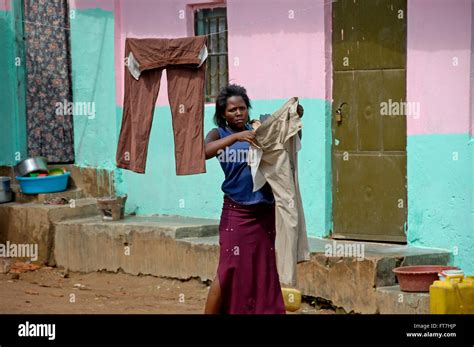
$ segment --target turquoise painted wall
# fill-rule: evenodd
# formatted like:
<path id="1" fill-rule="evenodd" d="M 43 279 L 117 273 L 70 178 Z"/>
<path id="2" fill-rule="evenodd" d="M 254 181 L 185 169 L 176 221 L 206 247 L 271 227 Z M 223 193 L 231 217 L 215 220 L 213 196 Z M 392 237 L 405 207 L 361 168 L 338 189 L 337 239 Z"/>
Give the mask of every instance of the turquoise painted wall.
<path id="1" fill-rule="evenodd" d="M 98 9 L 75 10 L 75 18 L 71 20 L 72 74 L 74 101 L 87 102 L 95 102 L 97 114 L 94 120 L 84 116 L 74 116 L 74 128 L 76 159 L 76 164 L 80 166 L 107 169 L 114 172 L 117 192 L 121 194 L 128 194 L 127 212 L 143 215 L 164 214 L 219 218 L 222 205 L 222 194 L 220 187 L 224 176 L 216 159 L 207 161 L 207 174 L 177 177 L 175 171 L 173 135 L 171 121 L 171 113 L 168 106 L 156 107 L 148 152 L 147 173 L 143 175 L 115 168 L 115 153 L 122 114 L 122 107 L 115 106 L 114 43 L 114 18 L 111 12 Z M 327 113 L 330 106 L 326 101 L 317 99 L 302 99 L 301 103 L 305 106 L 303 145 L 300 160 L 300 182 L 307 220 L 309 234 L 315 236 L 328 235 L 331 223 L 330 163 L 327 159 L 330 152 L 331 135 Z M 270 113 L 278 109 L 286 100 L 253 100 L 253 114 L 256 118 L 260 113 Z M 214 105 L 207 105 L 205 109 L 205 133 L 214 127 L 212 121 Z"/>
<path id="2" fill-rule="evenodd" d="M 0 47 L 2 47 L 2 54 L 0 54 L 0 66 L 3 66 L 0 70 L 0 79 L 3 83 L 0 83 L 0 118 L 2 121 L 2 125 L 0 128 L 0 165 L 8 165 L 12 163 L 13 158 L 12 153 L 14 152 L 12 140 L 13 133 L 12 130 L 14 120 L 12 116 L 14 112 L 14 106 L 13 102 L 14 98 L 13 91 L 13 77 L 14 63 L 12 59 L 14 46 L 12 26 L 12 13 L 9 11 L 0 11 Z"/>
<path id="3" fill-rule="evenodd" d="M 0 11 L 0 45 L 1 49 L 0 60 L 0 118 L 1 122 L 0 131 L 0 165 L 14 165 L 18 159 L 24 159 L 26 152 L 26 129 L 24 106 L 24 97 L 21 93 L 24 81 L 20 81 L 18 85 L 18 78 L 24 71 L 23 61 L 19 61 L 19 66 L 16 66 L 15 56 L 18 56 L 18 48 L 15 43 L 15 31 L 14 10 Z"/>
<path id="4" fill-rule="evenodd" d="M 87 10 L 76 10 L 74 18 L 70 19 L 71 31 L 71 54 L 72 66 L 73 100 L 77 102 L 93 102 L 95 106 L 96 116 L 74 115 L 74 140 L 76 164 L 80 166 L 91 167 L 114 170 L 115 166 L 116 135 L 117 131 L 116 115 L 114 56 L 114 18 L 111 12 L 98 9 L 89 9 Z"/>
<path id="5" fill-rule="evenodd" d="M 474 181 L 474 139 L 467 134 L 437 135 L 419 135 L 409 136 L 407 146 L 408 159 L 407 163 L 408 183 L 408 242 L 412 245 L 446 249 L 452 252 L 452 263 L 460 267 L 470 274 L 474 274 L 474 199 L 473 195 Z"/>

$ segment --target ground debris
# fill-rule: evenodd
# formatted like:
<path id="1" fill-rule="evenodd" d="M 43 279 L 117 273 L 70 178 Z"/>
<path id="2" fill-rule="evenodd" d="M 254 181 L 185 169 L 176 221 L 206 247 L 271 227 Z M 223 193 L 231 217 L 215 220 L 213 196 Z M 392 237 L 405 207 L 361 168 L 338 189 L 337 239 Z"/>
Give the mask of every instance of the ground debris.
<path id="1" fill-rule="evenodd" d="M 30 290 L 25 290 L 25 293 L 31 295 L 39 295 L 39 292 L 34 291 Z"/>
<path id="2" fill-rule="evenodd" d="M 58 297 L 64 297 L 64 294 L 52 293 L 48 295 L 51 295 L 49 296 Z"/>
<path id="3" fill-rule="evenodd" d="M 36 264 L 23 262 L 15 262 L 11 267 L 11 268 L 9 272 L 13 274 L 18 274 L 36 270 L 41 268 L 41 266 Z"/>
<path id="4" fill-rule="evenodd" d="M 75 290 L 76 288 L 82 290 L 91 290 L 91 289 L 86 287 L 86 286 L 79 283 L 78 283 L 74 284 L 74 286 Z"/>

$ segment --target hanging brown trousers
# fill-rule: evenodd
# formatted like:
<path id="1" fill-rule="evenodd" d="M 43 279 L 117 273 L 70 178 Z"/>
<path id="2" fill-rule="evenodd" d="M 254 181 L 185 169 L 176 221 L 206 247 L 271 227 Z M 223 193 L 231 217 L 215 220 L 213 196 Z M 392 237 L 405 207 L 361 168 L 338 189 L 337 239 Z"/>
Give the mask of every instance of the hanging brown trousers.
<path id="1" fill-rule="evenodd" d="M 175 148 L 176 175 L 188 175 L 206 172 L 203 127 L 204 105 L 204 94 L 207 50 L 205 35 L 196 37 L 169 39 L 143 39 L 127 38 L 125 44 L 125 53 L 126 61 L 123 117 L 116 156 L 117 167 L 126 169 L 139 173 L 145 173 L 147 152 L 155 105 L 157 99 L 163 68 L 167 71 L 168 93 L 169 102 L 171 109 Z"/>

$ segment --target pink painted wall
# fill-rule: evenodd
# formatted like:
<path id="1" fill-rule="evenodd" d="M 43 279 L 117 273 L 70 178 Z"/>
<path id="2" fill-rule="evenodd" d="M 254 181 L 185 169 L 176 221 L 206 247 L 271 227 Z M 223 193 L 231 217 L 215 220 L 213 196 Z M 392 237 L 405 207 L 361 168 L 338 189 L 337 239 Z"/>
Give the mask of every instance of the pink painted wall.
<path id="1" fill-rule="evenodd" d="M 407 123 L 408 135 L 427 134 L 445 134 L 468 133 L 470 126 L 470 60 L 472 9 L 472 0 L 464 0 L 448 1 L 444 0 L 408 0 L 407 73 L 407 102 L 420 102 L 420 115 L 418 119 L 408 116 Z"/>
<path id="2" fill-rule="evenodd" d="M 9 11 L 10 9 L 10 0 L 0 0 L 0 11 Z"/>
<path id="3" fill-rule="evenodd" d="M 287 1 L 273 1 L 229 0 L 227 5 L 228 13 L 229 37 L 229 66 L 230 78 L 233 82 L 247 86 L 252 97 L 258 99 L 264 99 L 287 98 L 293 96 L 324 99 L 326 82 L 325 69 L 324 1 L 309 0 Z"/>

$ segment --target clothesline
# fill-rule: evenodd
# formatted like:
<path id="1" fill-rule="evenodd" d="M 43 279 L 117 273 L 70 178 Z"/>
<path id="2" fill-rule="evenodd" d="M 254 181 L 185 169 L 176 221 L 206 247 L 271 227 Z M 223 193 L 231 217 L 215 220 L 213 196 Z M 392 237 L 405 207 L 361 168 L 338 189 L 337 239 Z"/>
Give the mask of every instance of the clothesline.
<path id="1" fill-rule="evenodd" d="M 16 21 L 25 23 L 31 25 L 50 27 L 56 29 L 71 30 L 71 28 L 58 25 L 54 25 L 46 24 L 38 22 L 34 22 L 23 20 L 14 20 Z M 246 27 L 253 24 L 258 23 L 262 23 L 263 21 L 267 21 L 274 20 L 282 16 L 270 16 L 255 22 L 246 23 Z M 307 7 L 309 8 L 297 9 L 295 10 L 291 9 L 288 11 L 293 11 L 293 14 L 305 12 L 317 8 L 315 7 Z M 229 29 L 219 31 L 207 34 L 200 36 L 205 36 L 210 37 L 214 35 L 219 35 L 224 33 L 229 32 Z M 104 33 L 100 34 L 96 31 L 85 31 L 77 30 L 81 33 L 90 34 L 99 36 L 103 36 Z M 335 2 L 338 0 L 330 0 L 324 3 Z M 115 39 L 120 36 L 119 34 L 114 34 Z M 105 33 L 105 28 L 107 24 L 107 21 L 104 25 L 104 31 Z M 323 51 L 319 53 L 324 53 Z"/>
<path id="2" fill-rule="evenodd" d="M 32 25 L 49 27 L 59 29 L 67 30 L 71 31 L 71 28 L 58 25 L 51 25 L 38 22 L 34 22 L 23 20 L 14 20 L 20 22 Z M 246 27 L 253 24 L 257 23 L 261 24 L 262 22 L 267 21 L 274 20 L 280 18 L 281 16 L 270 16 L 265 18 L 258 21 L 246 23 Z M 96 31 L 76 30 L 80 33 L 89 34 L 100 36 L 98 35 L 103 36 L 103 32 L 102 34 Z M 210 37 L 214 35 L 218 35 L 231 31 L 228 29 L 219 31 L 207 34 L 200 36 L 205 36 Z M 309 11 L 318 7 L 309 7 L 307 8 L 292 10 L 294 14 Z M 339 0 L 329 0 L 323 4 L 335 2 Z M 114 34 L 115 39 L 120 36 L 120 34 Z M 107 21 L 104 25 L 104 33 L 107 25 Z M 326 53 L 322 51 L 318 53 Z M 237 29 L 233 29 L 234 32 Z"/>
<path id="3" fill-rule="evenodd" d="M 72 30 L 70 27 L 61 26 L 57 25 L 58 26 L 43 23 L 39 22 L 34 22 L 23 20 L 15 19 L 15 22 L 21 22 L 32 25 L 49 27 L 57 29 L 68 30 Z M 246 23 L 246 26 L 264 22 L 265 21 L 273 20 L 277 19 L 281 17 L 281 15 L 277 16 L 271 16 L 261 19 L 257 21 Z M 96 31 L 79 30 L 75 29 L 73 30 L 81 33 L 87 34 L 104 35 Z M 206 34 L 202 35 L 210 37 L 214 35 L 219 35 L 223 33 L 229 32 L 229 29 L 220 31 Z M 307 11 L 317 7 L 308 7 L 310 8 L 298 9 L 294 10 L 290 9 L 294 13 L 299 13 Z M 339 0 L 330 0 L 322 3 L 319 5 L 324 5 L 328 3 L 333 3 Z M 116 38 L 122 36 L 119 34 L 112 35 Z"/>

